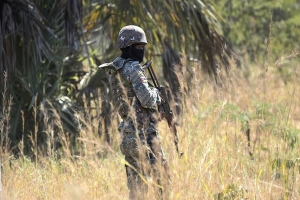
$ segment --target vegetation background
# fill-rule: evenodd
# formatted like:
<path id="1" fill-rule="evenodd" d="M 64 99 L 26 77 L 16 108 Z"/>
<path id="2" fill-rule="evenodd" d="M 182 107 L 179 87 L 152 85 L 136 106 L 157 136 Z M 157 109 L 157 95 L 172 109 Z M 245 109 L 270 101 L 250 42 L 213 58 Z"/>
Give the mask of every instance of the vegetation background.
<path id="1" fill-rule="evenodd" d="M 179 146 L 184 153 L 182 159 L 178 158 L 172 141 L 173 137 L 165 122 L 161 122 L 159 127 L 162 144 L 170 165 L 173 191 L 169 199 L 300 199 L 300 171 L 299 138 L 300 116 L 299 85 L 299 52 L 300 0 L 274 0 L 262 1 L 230 0 L 202 1 L 197 0 L 181 1 L 140 1 L 128 0 L 118 1 L 66 0 L 62 1 L 38 0 L 1 0 L 0 5 L 0 42 L 1 100 L 0 115 L 2 182 L 1 199 L 126 199 L 128 194 L 124 167 L 125 161 L 118 147 L 120 136 L 116 129 L 118 120 L 110 121 L 105 117 L 116 118 L 111 113 L 104 87 L 105 76 L 97 72 L 97 64 L 110 61 L 119 54 L 115 47 L 115 40 L 120 28 L 128 24 L 137 24 L 144 28 L 149 41 L 146 58 L 153 59 L 155 68 L 161 81 L 170 88 L 172 106 L 178 122 Z M 149 199 L 153 193 L 150 186 Z M 153 185 L 148 179 L 149 186 Z"/>

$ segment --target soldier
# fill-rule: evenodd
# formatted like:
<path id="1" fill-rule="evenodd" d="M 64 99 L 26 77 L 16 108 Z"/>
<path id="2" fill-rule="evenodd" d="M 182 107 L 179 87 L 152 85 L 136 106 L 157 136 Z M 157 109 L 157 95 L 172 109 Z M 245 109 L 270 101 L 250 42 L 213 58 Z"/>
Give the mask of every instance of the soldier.
<path id="1" fill-rule="evenodd" d="M 117 41 L 117 46 L 121 51 L 121 55 L 114 60 L 112 64 L 117 73 L 120 78 L 111 81 L 112 86 L 111 90 L 113 105 L 117 107 L 118 112 L 122 119 L 118 129 L 121 133 L 122 138 L 120 146 L 121 152 L 125 155 L 126 165 L 127 185 L 130 192 L 129 199 L 144 199 L 148 189 L 145 180 L 150 177 L 156 181 L 157 189 L 160 198 L 166 195 L 166 191 L 169 180 L 168 166 L 160 142 L 156 126 L 159 119 L 156 107 L 160 105 L 162 100 L 158 90 L 150 86 L 140 63 L 143 61 L 144 54 L 147 41 L 145 33 L 140 27 L 133 25 L 129 25 L 122 28 L 119 33 Z"/>

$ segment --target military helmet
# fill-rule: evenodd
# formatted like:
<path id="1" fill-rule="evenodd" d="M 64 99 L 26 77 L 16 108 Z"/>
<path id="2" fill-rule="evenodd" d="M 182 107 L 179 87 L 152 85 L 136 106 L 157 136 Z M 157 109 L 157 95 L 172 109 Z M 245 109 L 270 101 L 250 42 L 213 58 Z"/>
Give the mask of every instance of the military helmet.
<path id="1" fill-rule="evenodd" d="M 133 44 L 141 43 L 143 44 L 147 44 L 147 41 L 145 33 L 143 29 L 137 26 L 133 25 L 129 25 L 124 27 L 119 31 L 117 42 L 117 47 L 120 48 L 124 48 Z"/>

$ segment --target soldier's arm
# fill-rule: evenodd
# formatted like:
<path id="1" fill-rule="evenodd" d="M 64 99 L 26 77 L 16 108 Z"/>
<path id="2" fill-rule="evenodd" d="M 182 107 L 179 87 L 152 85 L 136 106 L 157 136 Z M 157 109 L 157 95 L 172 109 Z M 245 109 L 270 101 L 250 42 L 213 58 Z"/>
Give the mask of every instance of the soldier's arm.
<path id="1" fill-rule="evenodd" d="M 159 94 L 159 91 L 155 88 L 149 87 L 149 84 L 147 79 L 145 75 L 138 62 L 134 62 L 130 65 L 132 66 L 132 70 L 130 74 L 130 80 L 132 84 L 133 88 L 133 89 L 142 106 L 148 108 L 152 108 L 157 104 L 159 105 L 161 102 L 161 98 Z"/>

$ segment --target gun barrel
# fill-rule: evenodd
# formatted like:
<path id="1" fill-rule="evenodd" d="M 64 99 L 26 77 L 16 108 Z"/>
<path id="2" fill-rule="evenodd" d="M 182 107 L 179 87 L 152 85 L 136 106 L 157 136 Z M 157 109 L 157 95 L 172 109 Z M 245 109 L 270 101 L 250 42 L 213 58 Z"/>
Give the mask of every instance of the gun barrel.
<path id="1" fill-rule="evenodd" d="M 156 76 L 153 70 L 151 64 L 148 68 L 148 70 L 154 85 L 158 90 L 160 86 L 160 85 Z"/>

